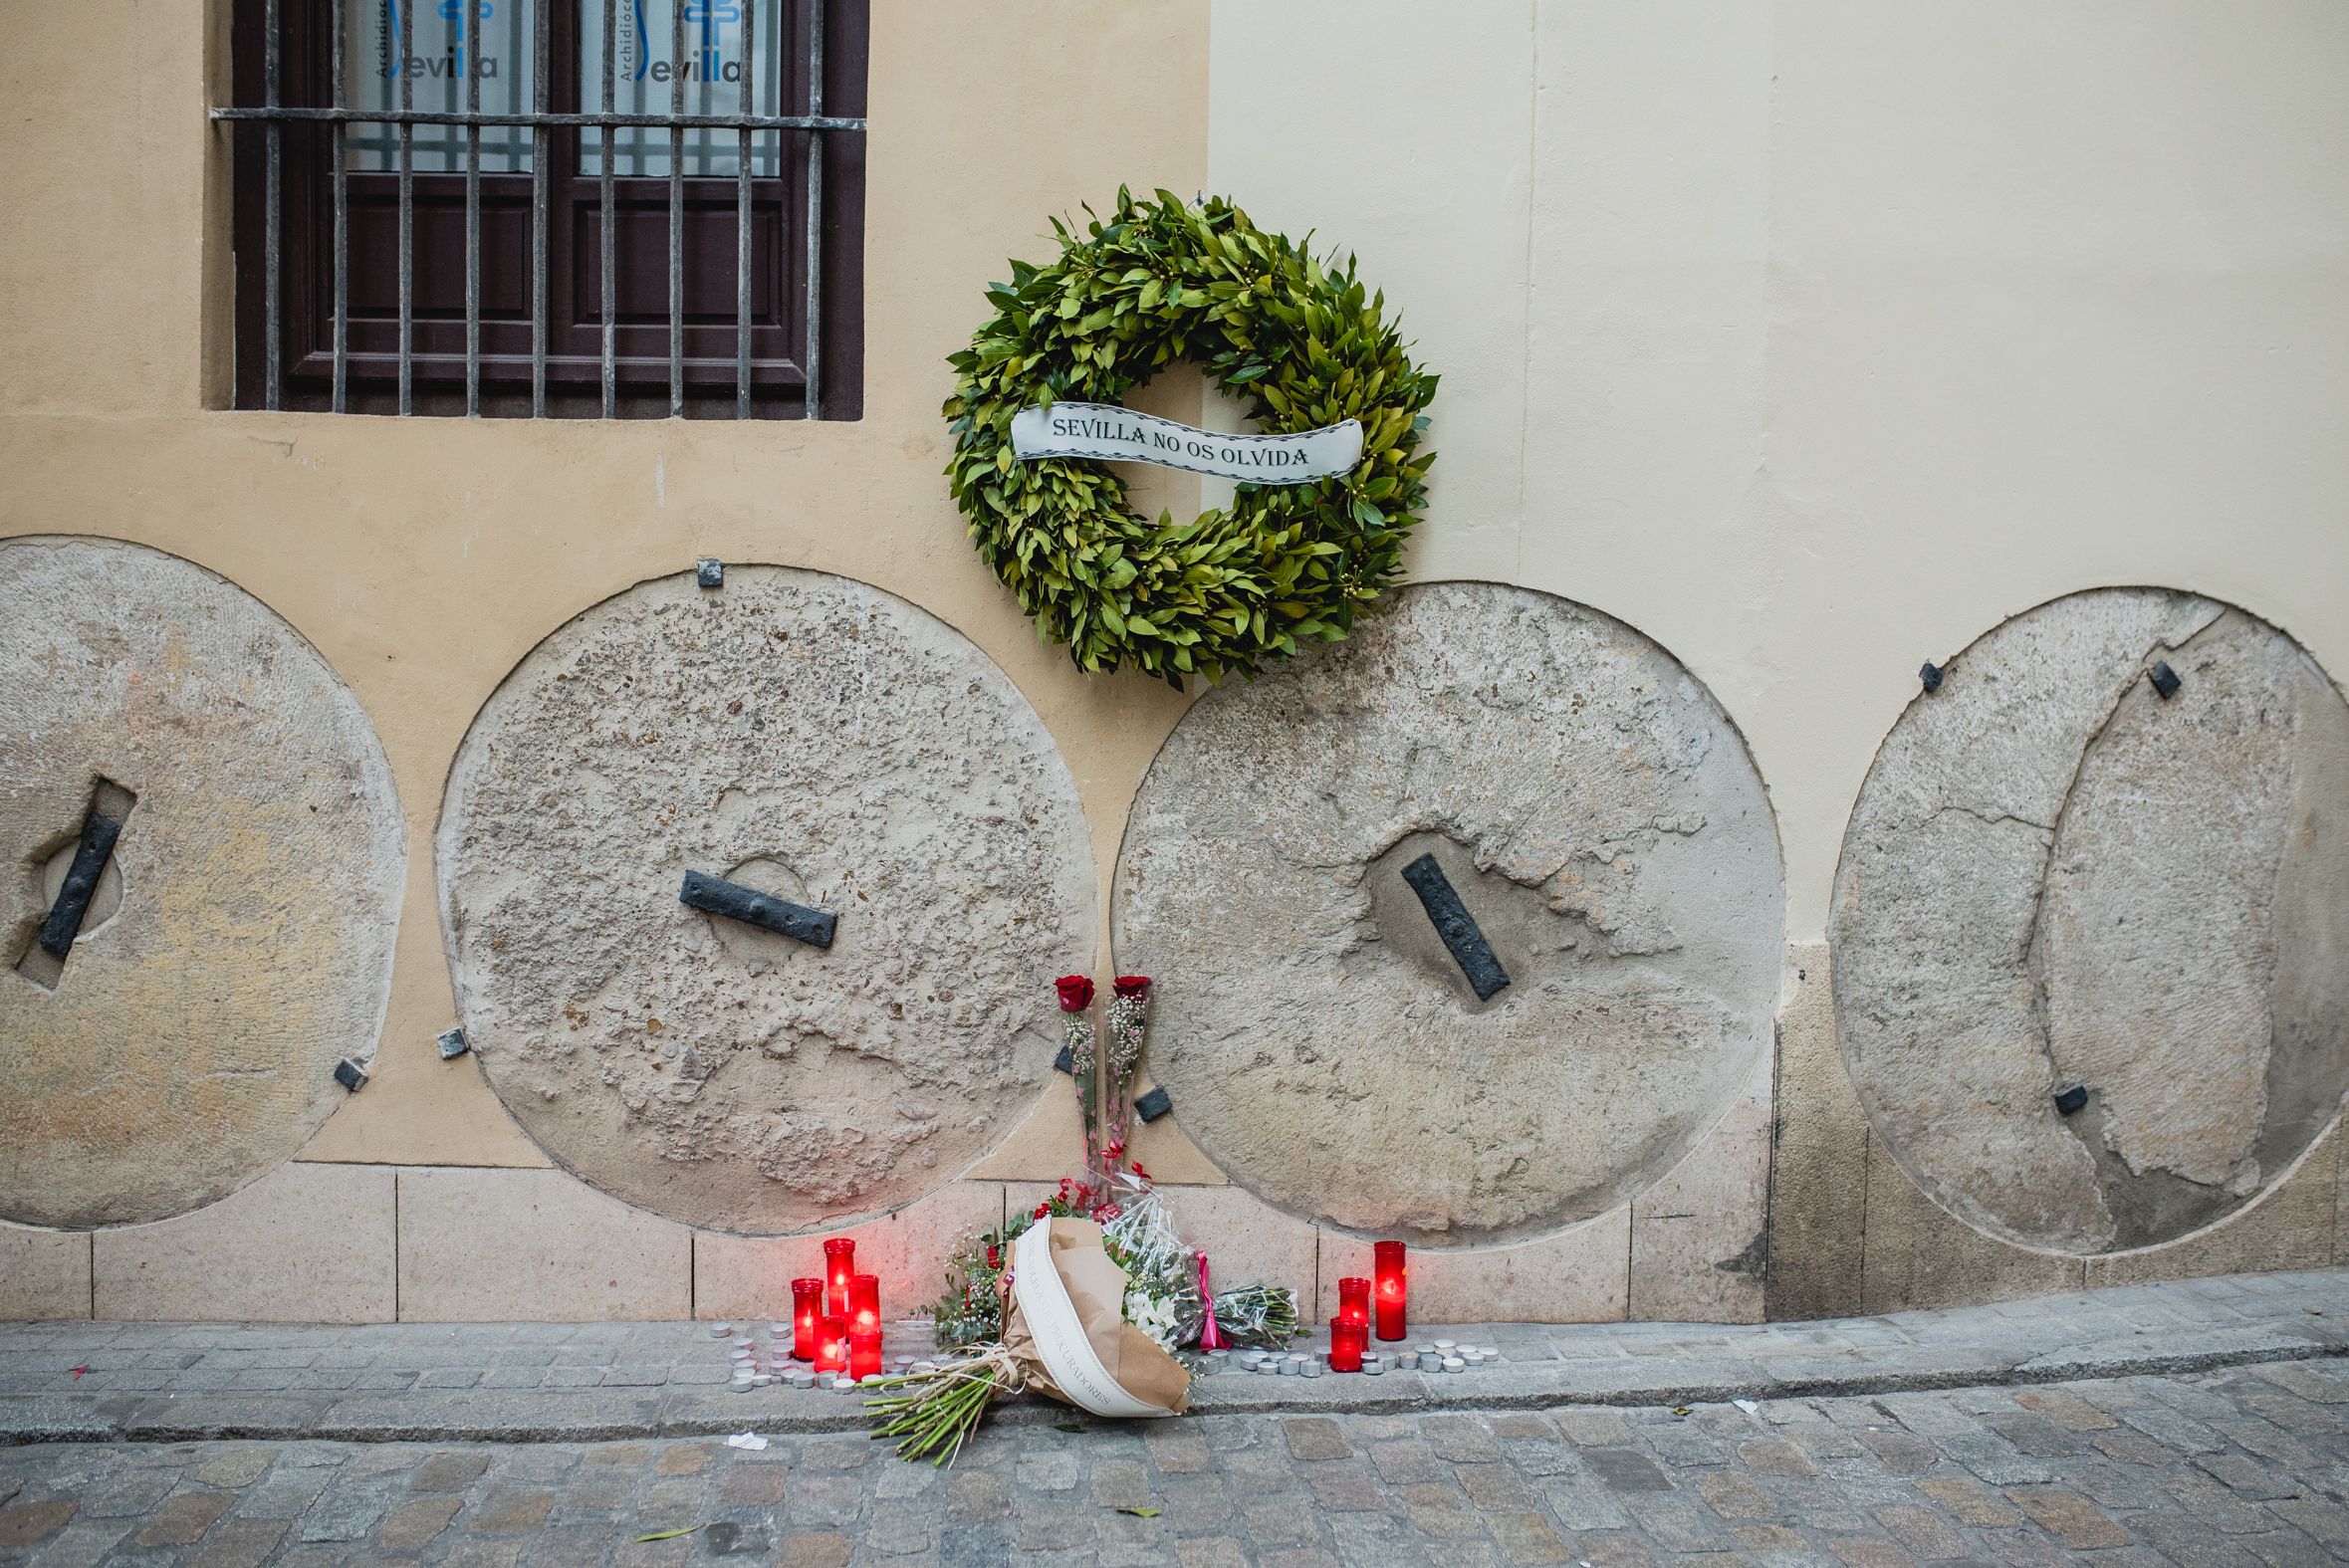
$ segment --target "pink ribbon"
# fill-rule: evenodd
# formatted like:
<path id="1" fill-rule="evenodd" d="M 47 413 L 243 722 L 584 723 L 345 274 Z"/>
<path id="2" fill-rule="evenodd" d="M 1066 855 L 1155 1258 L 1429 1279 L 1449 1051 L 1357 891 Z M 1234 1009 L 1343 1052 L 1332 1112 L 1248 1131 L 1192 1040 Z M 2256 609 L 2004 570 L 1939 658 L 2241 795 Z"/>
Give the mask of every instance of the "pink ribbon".
<path id="1" fill-rule="evenodd" d="M 1218 1327 L 1209 1280 L 1210 1276 L 1208 1255 L 1202 1250 L 1197 1253 L 1199 1270 L 1199 1287 L 1203 1302 L 1203 1322 L 1199 1343 L 1201 1351 L 1212 1351 L 1228 1348 L 1227 1342 Z"/>

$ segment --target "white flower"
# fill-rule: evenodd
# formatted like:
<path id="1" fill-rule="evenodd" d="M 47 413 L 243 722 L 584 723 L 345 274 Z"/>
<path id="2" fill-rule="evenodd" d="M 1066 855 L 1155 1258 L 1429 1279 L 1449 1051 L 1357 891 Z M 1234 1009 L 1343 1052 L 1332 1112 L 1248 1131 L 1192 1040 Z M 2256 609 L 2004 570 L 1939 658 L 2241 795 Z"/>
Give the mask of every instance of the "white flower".
<path id="1" fill-rule="evenodd" d="M 1173 1350 L 1176 1328 L 1176 1307 L 1172 1298 L 1155 1298 L 1138 1289 L 1129 1289 L 1124 1299 L 1124 1315 L 1129 1322 L 1144 1332 L 1163 1348 Z"/>

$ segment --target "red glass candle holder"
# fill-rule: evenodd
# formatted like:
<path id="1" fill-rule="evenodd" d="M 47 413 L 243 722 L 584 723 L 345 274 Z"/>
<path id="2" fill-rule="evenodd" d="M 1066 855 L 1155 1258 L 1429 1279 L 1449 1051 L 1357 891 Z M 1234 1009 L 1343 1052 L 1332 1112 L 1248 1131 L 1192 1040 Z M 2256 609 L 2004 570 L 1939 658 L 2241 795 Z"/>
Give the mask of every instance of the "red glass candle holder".
<path id="1" fill-rule="evenodd" d="M 854 1272 L 854 1241 L 848 1238 L 830 1238 L 823 1242 L 825 1257 L 825 1276 L 828 1290 L 827 1311 L 833 1314 L 845 1315 L 850 1312 L 850 1282 Z"/>
<path id="2" fill-rule="evenodd" d="M 851 1331 L 880 1329 L 880 1319 L 877 1276 L 868 1272 L 851 1275 L 848 1294 L 848 1318 Z"/>
<path id="3" fill-rule="evenodd" d="M 1328 1365 L 1334 1373 L 1360 1372 L 1367 1342 L 1368 1326 L 1364 1320 L 1341 1318 L 1330 1323 Z"/>
<path id="4" fill-rule="evenodd" d="M 814 1361 L 819 1347 L 819 1320 L 822 1314 L 824 1282 L 821 1277 L 803 1277 L 792 1281 L 794 1303 L 793 1320 L 794 1339 L 792 1355 L 796 1360 Z"/>
<path id="5" fill-rule="evenodd" d="M 1407 1276 L 1405 1243 L 1398 1240 L 1381 1240 L 1374 1243 L 1375 1321 L 1376 1337 L 1382 1341 L 1401 1340 L 1407 1333 Z"/>
<path id="6" fill-rule="evenodd" d="M 827 1314 L 819 1320 L 815 1370 L 820 1373 L 836 1373 L 845 1371 L 848 1353 L 846 1320 L 839 1314 Z"/>
<path id="7" fill-rule="evenodd" d="M 1339 1299 L 1336 1320 L 1367 1325 L 1370 1319 L 1369 1302 L 1371 1280 L 1365 1277 L 1348 1276 L 1338 1279 Z"/>
<path id="8" fill-rule="evenodd" d="M 850 1330 L 847 1336 L 848 1348 L 848 1369 L 850 1376 L 858 1380 L 880 1373 L 882 1361 L 882 1334 L 878 1328 Z"/>

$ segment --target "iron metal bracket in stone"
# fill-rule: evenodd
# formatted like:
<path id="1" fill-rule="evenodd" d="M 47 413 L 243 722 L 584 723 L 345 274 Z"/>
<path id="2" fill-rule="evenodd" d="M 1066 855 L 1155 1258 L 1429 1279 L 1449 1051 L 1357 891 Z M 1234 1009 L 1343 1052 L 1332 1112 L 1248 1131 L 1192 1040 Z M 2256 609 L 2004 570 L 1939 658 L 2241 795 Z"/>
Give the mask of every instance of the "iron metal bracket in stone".
<path id="1" fill-rule="evenodd" d="M 1133 1103 L 1134 1112 L 1143 1123 L 1150 1123 L 1171 1112 L 1171 1098 L 1166 1088 L 1161 1086 L 1153 1088 L 1136 1099 Z"/>
<path id="2" fill-rule="evenodd" d="M 2068 1117 L 2076 1113 L 2086 1105 L 2089 1095 L 2086 1086 L 2074 1083 L 2058 1091 L 2054 1097 L 2055 1107 L 2061 1115 Z"/>
<path id="3" fill-rule="evenodd" d="M 368 1074 L 355 1062 L 347 1057 L 338 1062 L 334 1070 L 335 1080 L 349 1091 L 355 1093 L 368 1081 Z"/>
<path id="4" fill-rule="evenodd" d="M 101 778 L 82 827 L 77 851 L 57 897 L 38 934 L 37 945 L 62 963 L 69 955 L 135 797 L 127 790 Z"/>
<path id="5" fill-rule="evenodd" d="M 2182 686 L 2182 680 L 2166 661 L 2156 661 L 2149 674 L 2150 680 L 2159 697 L 2165 701 L 2171 699 Z"/>
<path id="6" fill-rule="evenodd" d="M 459 1026 L 442 1032 L 435 1039 L 442 1059 L 447 1060 L 467 1053 L 470 1049 L 469 1040 L 463 1028 Z"/>
<path id="7" fill-rule="evenodd" d="M 1919 676 L 1924 691 L 1928 694 L 1938 691 L 1946 677 L 1946 670 L 1929 661 L 1921 666 Z"/>
<path id="8" fill-rule="evenodd" d="M 1416 893 L 1438 935 L 1454 959 L 1480 1002 L 1487 1001 L 1511 984 L 1510 977 L 1493 952 L 1474 917 L 1467 910 L 1432 853 L 1418 858 L 1403 868 L 1402 875 Z"/>
<path id="9" fill-rule="evenodd" d="M 723 587 L 725 569 L 723 561 L 715 559 L 702 559 L 697 561 L 696 578 L 699 588 L 714 589 Z"/>
<path id="10" fill-rule="evenodd" d="M 837 918 L 831 913 L 810 908 L 700 872 L 686 871 L 679 897 L 687 906 L 769 930 L 821 949 L 828 949 L 833 943 Z"/>

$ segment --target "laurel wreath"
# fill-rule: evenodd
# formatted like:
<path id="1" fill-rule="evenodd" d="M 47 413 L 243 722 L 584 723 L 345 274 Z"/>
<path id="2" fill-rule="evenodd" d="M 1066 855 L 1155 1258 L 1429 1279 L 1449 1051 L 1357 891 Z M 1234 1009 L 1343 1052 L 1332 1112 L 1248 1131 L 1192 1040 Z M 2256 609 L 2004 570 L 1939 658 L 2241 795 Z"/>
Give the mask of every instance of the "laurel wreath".
<path id="1" fill-rule="evenodd" d="M 961 379 L 943 406 L 956 442 L 946 474 L 981 556 L 1038 624 L 1040 639 L 1066 645 L 1079 669 L 1107 673 L 1129 663 L 1180 688 L 1188 675 L 1252 674 L 1309 641 L 1338 641 L 1399 570 L 1401 550 L 1423 507 L 1432 452 L 1419 448 L 1438 377 L 1416 368 L 1384 315 L 1384 294 L 1366 294 L 1351 256 L 1320 261 L 1284 236 L 1264 233 L 1224 198 L 1186 204 L 1163 189 L 1142 200 L 1122 188 L 1108 221 L 1093 216 L 1081 233 L 1055 219 L 1060 254 L 1042 266 L 1012 261 L 1012 280 L 987 290 L 996 314 L 950 361 Z M 1241 485 L 1229 510 L 1209 510 L 1187 524 L 1138 516 L 1117 473 L 1097 462 L 1068 458 L 1015 459 L 1010 426 L 1017 411 L 1064 400 L 1113 403 L 1176 360 L 1195 360 L 1214 381 L 1246 397 L 1248 415 L 1267 433 L 1298 433 L 1353 418 L 1364 427 L 1362 458 L 1344 475 L 1287 487 Z"/>

